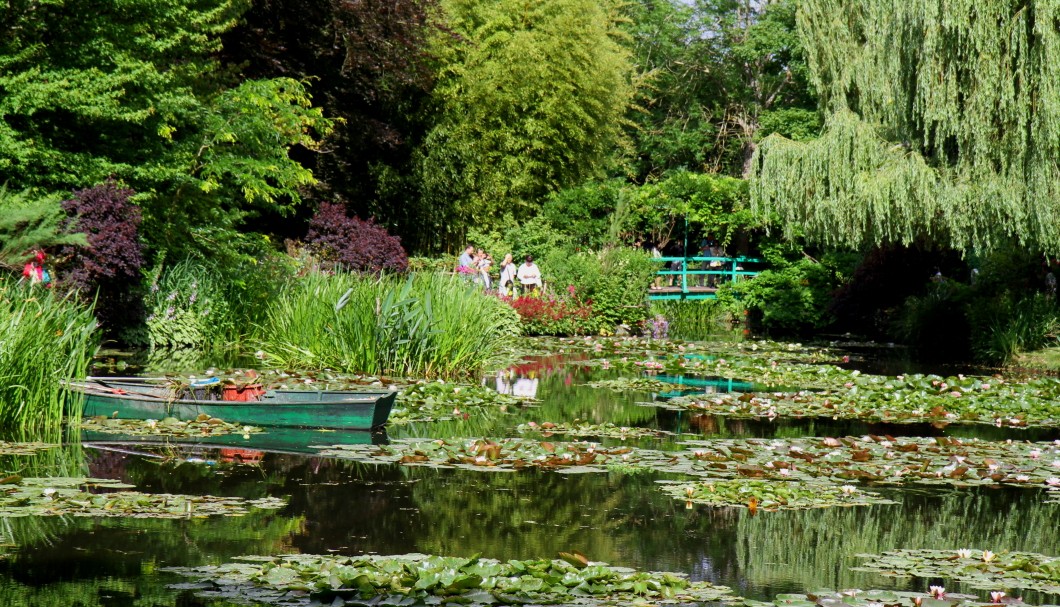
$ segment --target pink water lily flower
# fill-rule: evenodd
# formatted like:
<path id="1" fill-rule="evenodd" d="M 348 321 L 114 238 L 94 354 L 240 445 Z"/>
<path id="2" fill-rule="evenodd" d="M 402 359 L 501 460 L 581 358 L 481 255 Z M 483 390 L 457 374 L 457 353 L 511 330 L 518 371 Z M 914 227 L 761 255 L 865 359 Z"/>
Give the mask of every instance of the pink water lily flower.
<path id="1" fill-rule="evenodd" d="M 1002 598 L 1007 594 L 1002 591 L 992 591 L 990 594 L 993 603 L 1000 603 Z"/>
<path id="2" fill-rule="evenodd" d="M 929 591 L 932 597 L 939 599 L 943 598 L 945 594 L 945 588 L 941 586 L 930 586 Z"/>

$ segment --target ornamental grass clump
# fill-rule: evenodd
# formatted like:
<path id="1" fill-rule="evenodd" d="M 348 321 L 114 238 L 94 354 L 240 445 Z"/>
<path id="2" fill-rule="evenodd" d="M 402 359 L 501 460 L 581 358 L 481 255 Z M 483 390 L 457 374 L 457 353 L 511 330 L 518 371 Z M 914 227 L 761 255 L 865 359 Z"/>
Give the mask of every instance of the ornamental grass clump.
<path id="1" fill-rule="evenodd" d="M 266 320 L 259 329 L 259 344 L 266 359 L 273 364 L 291 368 L 327 368 L 350 373 L 427 377 L 454 377 L 480 371 L 488 361 L 498 355 L 508 338 L 518 333 L 518 318 L 514 311 L 498 299 L 482 293 L 480 288 L 458 278 L 433 274 L 415 274 L 405 278 L 389 277 L 369 278 L 354 274 L 340 273 L 329 275 L 314 273 L 291 283 L 270 307 Z"/>
<path id="2" fill-rule="evenodd" d="M 90 307 L 79 303 L 74 297 L 58 294 L 52 290 L 8 279 L 0 281 L 0 394 L 0 430 L 24 434 L 30 432 L 41 434 L 61 431 L 64 408 L 72 397 L 62 388 L 65 381 L 84 378 L 91 358 L 97 346 L 96 323 Z M 70 407 L 70 415 L 79 417 L 79 407 Z"/>

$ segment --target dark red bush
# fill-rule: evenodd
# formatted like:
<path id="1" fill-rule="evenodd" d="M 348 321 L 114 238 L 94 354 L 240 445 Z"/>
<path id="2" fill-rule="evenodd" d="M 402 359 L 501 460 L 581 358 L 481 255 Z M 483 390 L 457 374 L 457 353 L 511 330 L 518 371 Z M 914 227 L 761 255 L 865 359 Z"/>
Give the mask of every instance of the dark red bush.
<path id="1" fill-rule="evenodd" d="M 67 225 L 69 230 L 87 234 L 88 247 L 64 247 L 59 256 L 62 261 L 64 270 L 60 279 L 66 284 L 82 289 L 93 289 L 103 283 L 139 281 L 143 259 L 138 233 L 141 218 L 140 209 L 129 201 L 135 191 L 120 186 L 111 179 L 103 184 L 75 192 L 72 198 L 63 202 L 62 206 L 70 218 Z"/>
<path id="2" fill-rule="evenodd" d="M 389 234 L 383 227 L 376 225 L 372 219 L 365 220 L 347 216 L 343 204 L 323 203 L 310 221 L 306 241 L 328 260 L 339 264 L 348 270 L 375 273 L 382 271 L 404 272 L 408 265 L 408 257 L 398 238 Z"/>
<path id="3" fill-rule="evenodd" d="M 60 285 L 76 288 L 89 298 L 97 297 L 97 316 L 106 328 L 114 329 L 123 322 L 132 320 L 136 315 L 128 313 L 136 301 L 135 288 L 140 282 L 143 257 L 138 232 L 141 220 L 140 209 L 129 201 L 135 192 L 110 180 L 102 184 L 74 192 L 71 199 L 64 201 L 62 205 L 68 216 L 66 230 L 87 234 L 88 246 L 65 246 L 55 256 L 56 278 Z"/>

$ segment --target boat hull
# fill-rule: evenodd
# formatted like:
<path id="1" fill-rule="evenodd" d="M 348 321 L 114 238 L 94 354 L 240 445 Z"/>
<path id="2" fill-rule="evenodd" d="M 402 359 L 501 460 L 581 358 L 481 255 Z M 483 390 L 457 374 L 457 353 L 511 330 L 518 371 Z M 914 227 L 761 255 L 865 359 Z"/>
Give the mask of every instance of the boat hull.
<path id="1" fill-rule="evenodd" d="M 369 430 L 381 427 L 386 423 L 394 403 L 396 392 L 314 391 L 293 391 L 287 390 L 269 391 L 256 401 L 238 401 L 171 399 L 147 392 L 138 393 L 116 388 L 106 387 L 99 389 L 80 390 L 83 401 L 82 414 L 87 417 L 102 417 L 125 419 L 153 419 L 174 418 L 182 420 L 193 420 L 205 415 L 229 422 L 258 426 L 340 429 L 345 430 Z"/>

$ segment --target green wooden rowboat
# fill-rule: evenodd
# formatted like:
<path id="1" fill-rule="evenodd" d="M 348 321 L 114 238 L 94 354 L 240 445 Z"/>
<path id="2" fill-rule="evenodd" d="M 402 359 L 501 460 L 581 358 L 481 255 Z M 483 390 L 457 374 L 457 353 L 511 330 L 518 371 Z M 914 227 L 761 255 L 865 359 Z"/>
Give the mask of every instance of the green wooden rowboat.
<path id="1" fill-rule="evenodd" d="M 170 417 L 183 420 L 193 420 L 204 415 L 235 423 L 267 427 L 291 427 L 354 430 L 369 430 L 382 427 L 389 417 L 396 395 L 395 391 L 342 391 L 262 390 L 235 388 L 235 395 L 225 394 L 231 387 L 222 387 L 218 381 L 193 383 L 183 387 L 148 381 L 112 380 L 105 378 L 90 378 L 84 382 L 69 383 L 68 387 L 80 395 L 82 402 L 82 415 L 88 417 L 100 416 L 129 419 L 160 419 Z"/>

